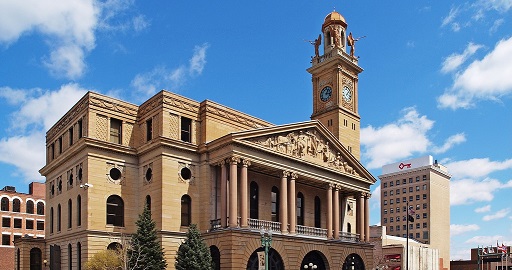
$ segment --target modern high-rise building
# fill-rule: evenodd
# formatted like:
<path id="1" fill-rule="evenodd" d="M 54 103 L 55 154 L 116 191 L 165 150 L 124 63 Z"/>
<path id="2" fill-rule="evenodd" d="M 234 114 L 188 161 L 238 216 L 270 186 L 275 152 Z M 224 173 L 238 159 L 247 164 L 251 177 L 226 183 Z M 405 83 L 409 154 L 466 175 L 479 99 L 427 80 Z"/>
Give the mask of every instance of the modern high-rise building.
<path id="1" fill-rule="evenodd" d="M 216 269 L 259 269 L 258 252 L 264 251 L 260 230 L 271 234 L 272 240 L 268 258 L 270 269 L 303 269 L 305 265 L 318 269 L 372 269 L 373 246 L 369 241 L 370 186 L 377 181 L 359 161 L 360 119 L 358 108 L 358 74 L 363 71 L 358 65 L 358 59 L 347 52 L 351 36 L 347 36 L 347 22 L 338 12 L 332 12 L 325 17 L 308 72 L 312 75 L 312 120 L 299 123 L 276 125 L 208 100 L 198 102 L 167 91 L 161 91 L 139 106 L 114 98 L 90 92 L 78 101 L 46 134 L 46 165 L 40 171 L 46 178 L 47 198 L 45 260 L 52 269 L 82 269 L 84 263 L 99 251 L 123 245 L 122 237 L 136 232 L 135 222 L 145 206 L 149 207 L 156 225 L 159 240 L 164 248 L 168 269 L 173 269 L 177 251 L 190 224 L 197 224 L 211 252 Z"/>
<path id="2" fill-rule="evenodd" d="M 381 181 L 381 224 L 387 227 L 386 234 L 395 236 L 406 237 L 431 246 L 439 250 L 440 268 L 449 268 L 450 256 L 450 175 L 445 167 L 435 161 L 431 155 L 417 158 L 386 165 L 382 167 L 382 175 L 378 176 Z M 413 220 L 408 221 L 408 214 L 412 214 Z"/>
<path id="3" fill-rule="evenodd" d="M 15 248 L 14 242 L 22 238 L 33 239 L 42 239 L 45 235 L 45 187 L 44 183 L 33 182 L 29 184 L 29 193 L 17 192 L 15 186 L 7 186 L 0 190 L 0 212 L 2 220 L 1 230 L 0 261 L 0 269 L 21 269 L 14 266 L 19 265 L 21 258 L 21 250 Z M 38 248 L 31 251 L 42 261 L 42 250 Z"/>

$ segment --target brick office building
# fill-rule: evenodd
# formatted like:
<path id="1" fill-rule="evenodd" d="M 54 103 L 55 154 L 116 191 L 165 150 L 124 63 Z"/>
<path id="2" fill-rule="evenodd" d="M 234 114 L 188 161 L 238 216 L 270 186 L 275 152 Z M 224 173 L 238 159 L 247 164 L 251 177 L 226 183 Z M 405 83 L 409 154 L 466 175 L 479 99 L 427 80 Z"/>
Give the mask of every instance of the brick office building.
<path id="1" fill-rule="evenodd" d="M 2 217 L 2 221 L 1 232 L 2 236 L 0 248 L 0 269 L 13 269 L 16 264 L 21 253 L 16 249 L 13 242 L 23 237 L 28 238 L 44 238 L 45 218 L 45 184 L 34 182 L 29 184 L 29 194 L 17 192 L 14 186 L 7 186 L 0 190 L 0 213 Z M 41 258 L 43 250 L 39 250 L 39 257 Z M 32 252 L 37 254 L 37 249 Z"/>

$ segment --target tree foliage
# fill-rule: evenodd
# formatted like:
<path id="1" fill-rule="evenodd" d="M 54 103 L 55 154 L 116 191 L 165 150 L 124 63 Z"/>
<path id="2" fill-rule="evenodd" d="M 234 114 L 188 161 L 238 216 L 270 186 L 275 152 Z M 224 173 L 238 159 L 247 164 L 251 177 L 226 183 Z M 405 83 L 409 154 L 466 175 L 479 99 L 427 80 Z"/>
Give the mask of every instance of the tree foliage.
<path id="1" fill-rule="evenodd" d="M 187 233 L 185 241 L 179 247 L 176 259 L 175 266 L 177 270 L 213 270 L 213 264 L 211 255 L 209 249 L 203 240 L 200 233 L 195 224 L 191 224 Z"/>
<path id="2" fill-rule="evenodd" d="M 122 262 L 117 251 L 113 250 L 103 250 L 98 252 L 90 259 L 85 263 L 84 268 L 87 270 L 118 270 L 122 269 Z"/>
<path id="3" fill-rule="evenodd" d="M 143 213 L 140 214 L 136 223 L 137 227 L 137 232 L 132 235 L 130 246 L 127 253 L 128 261 L 128 269 L 133 270 L 161 270 L 166 269 L 167 264 L 164 257 L 163 248 L 157 238 L 156 225 L 151 216 L 151 211 L 145 206 Z"/>

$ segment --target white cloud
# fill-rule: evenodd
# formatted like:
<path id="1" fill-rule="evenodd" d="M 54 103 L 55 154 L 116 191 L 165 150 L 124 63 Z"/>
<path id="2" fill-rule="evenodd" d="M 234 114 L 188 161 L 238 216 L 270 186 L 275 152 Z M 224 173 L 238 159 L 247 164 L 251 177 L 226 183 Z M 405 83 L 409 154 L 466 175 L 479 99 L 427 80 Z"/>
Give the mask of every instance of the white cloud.
<path id="1" fill-rule="evenodd" d="M 450 10 L 449 14 L 443 19 L 441 27 L 451 24 L 454 21 L 459 12 L 459 8 L 453 8 L 453 6 Z"/>
<path id="2" fill-rule="evenodd" d="M 454 146 L 462 143 L 466 141 L 465 134 L 461 133 L 457 134 L 456 134 L 449 137 L 442 146 L 437 147 L 433 147 L 433 152 L 437 154 L 446 152 L 446 151 L 450 149 Z"/>
<path id="3" fill-rule="evenodd" d="M 467 46 L 463 53 L 459 54 L 454 53 L 444 59 L 441 70 L 444 74 L 445 73 L 451 72 L 457 69 L 470 57 L 475 54 L 477 50 L 483 47 L 482 45 L 475 44 L 471 42 L 467 45 Z"/>
<path id="4" fill-rule="evenodd" d="M 486 9 L 488 10 L 492 9 L 501 12 L 505 12 L 512 8 L 512 1 L 508 0 L 481 0 L 477 2 L 477 5 L 481 6 Z"/>
<path id="5" fill-rule="evenodd" d="M 189 71 L 191 75 L 200 75 L 202 72 L 206 63 L 206 50 L 207 50 L 209 46 L 210 45 L 206 43 L 200 46 L 195 46 L 193 55 L 189 62 L 190 62 L 190 64 Z"/>
<path id="6" fill-rule="evenodd" d="M 504 241 L 504 237 L 501 235 L 495 235 L 491 236 L 475 236 L 465 241 L 465 243 L 476 245 L 485 246 L 495 245 L 493 244 L 497 241 L 503 242 Z"/>
<path id="7" fill-rule="evenodd" d="M 206 51 L 210 45 L 206 43 L 200 46 L 195 46 L 193 55 L 189 61 L 189 66 L 180 66 L 174 69 L 169 69 L 164 66 L 159 66 L 148 72 L 137 74 L 131 82 L 131 86 L 135 88 L 137 92 L 145 95 L 138 98 L 142 99 L 148 97 L 163 89 L 168 89 L 177 92 L 177 88 L 184 84 L 187 79 L 191 76 L 195 76 L 201 74 L 206 64 Z"/>
<path id="8" fill-rule="evenodd" d="M 54 76 L 75 79 L 83 75 L 87 67 L 85 58 L 89 52 L 95 48 L 96 44 L 95 32 L 99 30 L 109 30 L 109 23 L 115 23 L 111 20 L 122 11 L 133 5 L 133 0 L 109 0 L 105 1 L 93 0 L 27 0 L 22 1 L 8 0 L 0 2 L 0 44 L 12 45 L 23 35 L 39 35 L 49 47 L 50 51 L 48 55 L 42 57 L 44 65 Z M 140 16 L 136 16 L 131 27 L 136 30 L 144 29 L 149 24 Z"/>
<path id="9" fill-rule="evenodd" d="M 494 49 L 481 60 L 477 60 L 473 62 L 464 70 L 456 75 L 454 81 L 453 86 L 438 97 L 438 106 L 441 108 L 452 108 L 450 109 L 469 108 L 473 106 L 477 100 L 497 100 L 501 97 L 512 93 L 512 65 L 509 64 L 512 62 L 512 37 L 502 40 L 497 43 Z"/>
<path id="10" fill-rule="evenodd" d="M 457 224 L 451 224 L 450 227 L 450 235 L 453 236 L 463 234 L 467 232 L 476 231 L 477 231 L 481 228 L 478 225 L 474 224 L 465 225 Z"/>
<path id="11" fill-rule="evenodd" d="M 490 161 L 489 158 L 475 158 L 473 159 L 450 162 L 444 164 L 449 170 L 449 172 L 457 178 L 463 178 L 468 177 L 477 178 L 486 176 L 494 172 L 503 170 L 512 169 L 512 159 L 501 161 Z"/>
<path id="12" fill-rule="evenodd" d="M 381 189 L 381 185 L 377 186 L 373 192 L 371 193 L 370 202 L 371 209 L 379 209 L 380 211 Z"/>
<path id="13" fill-rule="evenodd" d="M 498 19 L 494 21 L 493 25 L 489 30 L 490 33 L 495 33 L 498 29 L 504 22 L 504 19 Z"/>
<path id="14" fill-rule="evenodd" d="M 9 137 L 0 138 L 0 162 L 6 163 L 16 167 L 16 173 L 20 175 L 26 182 L 43 179 L 37 171 L 45 165 L 45 132 L 60 118 L 85 94 L 87 90 L 81 88 L 76 84 L 69 84 L 61 86 L 59 90 L 50 90 L 44 91 L 40 89 L 34 90 L 27 90 L 23 101 L 18 101 L 21 107 L 10 115 L 12 121 L 10 129 L 16 129 L 18 135 Z"/>
<path id="15" fill-rule="evenodd" d="M 450 205 L 457 205 L 470 204 L 476 202 L 487 202 L 492 201 L 494 197 L 493 193 L 499 189 L 510 188 L 510 182 L 506 184 L 502 184 L 500 181 L 493 179 L 485 179 L 481 181 L 470 179 L 464 179 L 460 180 L 455 180 L 450 182 Z"/>
<path id="16" fill-rule="evenodd" d="M 15 89 L 8 87 L 0 87 L 0 98 L 2 98 L 6 99 L 9 104 L 11 104 L 15 105 L 20 103 L 24 101 L 27 95 L 27 90 L 19 89 Z"/>
<path id="17" fill-rule="evenodd" d="M 509 214 L 510 210 L 511 209 L 507 208 L 505 209 L 499 210 L 499 211 L 491 215 L 485 215 L 482 219 L 482 220 L 487 221 L 489 221 L 497 219 L 501 219 L 505 217 Z"/>
<path id="18" fill-rule="evenodd" d="M 426 153 L 431 150 L 437 153 L 441 153 L 445 152 L 455 145 L 459 144 L 465 141 L 465 134 L 457 134 L 450 137 L 446 140 L 442 146 L 436 146 L 428 139 L 427 134 L 434 126 L 434 121 L 429 119 L 424 115 L 420 115 L 413 106 L 402 110 L 402 117 L 395 122 L 379 127 L 369 126 L 361 129 L 361 143 L 363 151 L 363 156 L 366 166 L 371 169 L 378 168 L 386 164 L 415 155 Z"/>
<path id="19" fill-rule="evenodd" d="M 474 210 L 476 213 L 480 213 L 489 212 L 491 209 L 491 205 L 487 205 L 479 208 L 477 208 Z"/>

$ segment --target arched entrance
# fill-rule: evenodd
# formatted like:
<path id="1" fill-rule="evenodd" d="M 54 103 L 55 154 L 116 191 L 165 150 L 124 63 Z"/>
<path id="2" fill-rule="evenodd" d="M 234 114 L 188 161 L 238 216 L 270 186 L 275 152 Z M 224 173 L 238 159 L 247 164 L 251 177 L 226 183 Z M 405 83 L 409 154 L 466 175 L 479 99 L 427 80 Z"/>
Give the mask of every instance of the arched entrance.
<path id="1" fill-rule="evenodd" d="M 284 264 L 280 255 L 277 251 L 271 248 L 269 250 L 269 260 L 268 258 L 269 266 L 268 270 L 285 270 L 284 265 Z M 248 261 L 247 266 L 247 270 L 258 270 L 259 268 L 259 261 L 258 252 L 264 252 L 264 249 L 265 248 L 261 247 L 252 253 Z"/>
<path id="2" fill-rule="evenodd" d="M 357 254 L 353 253 L 346 257 L 346 258 L 343 264 L 342 269 L 345 270 L 365 270 L 365 266 L 363 261 L 361 257 Z"/>
<path id="3" fill-rule="evenodd" d="M 42 270 L 42 253 L 40 249 L 38 248 L 32 248 L 30 251 L 30 270 Z"/>
<path id="4" fill-rule="evenodd" d="M 323 270 L 327 269 L 326 261 L 325 257 L 321 252 L 317 251 L 312 251 L 308 253 L 307 253 L 305 257 L 303 259 L 300 265 L 300 269 L 312 269 Z"/>
<path id="5" fill-rule="evenodd" d="M 210 252 L 212 259 L 214 267 L 214 270 L 220 270 L 220 253 L 219 248 L 213 245 L 211 246 L 210 247 Z"/>

